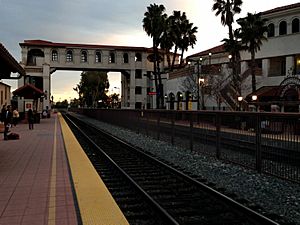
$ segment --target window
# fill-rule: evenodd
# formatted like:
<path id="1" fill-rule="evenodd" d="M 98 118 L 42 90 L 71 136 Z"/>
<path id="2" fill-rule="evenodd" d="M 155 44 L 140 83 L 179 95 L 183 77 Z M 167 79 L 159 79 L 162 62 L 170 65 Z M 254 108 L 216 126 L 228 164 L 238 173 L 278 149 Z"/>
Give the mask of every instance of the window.
<path id="1" fill-rule="evenodd" d="M 123 56 L 123 63 L 129 63 L 129 58 L 128 53 L 124 53 Z"/>
<path id="2" fill-rule="evenodd" d="M 275 35 L 275 28 L 273 23 L 272 23 L 268 25 L 268 37 L 274 37 Z"/>
<path id="3" fill-rule="evenodd" d="M 281 21 L 279 25 L 279 35 L 283 35 L 287 34 L 287 25 L 286 21 Z"/>
<path id="4" fill-rule="evenodd" d="M 95 55 L 95 61 L 96 63 L 100 63 L 102 61 L 101 56 L 101 52 L 97 51 Z"/>
<path id="5" fill-rule="evenodd" d="M 142 57 L 140 53 L 136 53 L 135 58 L 136 63 L 137 62 L 141 62 L 142 61 Z"/>
<path id="6" fill-rule="evenodd" d="M 87 50 L 86 52 L 85 50 L 81 52 L 81 62 L 87 62 Z"/>
<path id="7" fill-rule="evenodd" d="M 115 63 L 115 53 L 114 52 L 110 52 L 109 57 L 109 63 Z"/>
<path id="8" fill-rule="evenodd" d="M 66 61 L 68 62 L 72 62 L 73 60 L 73 54 L 72 50 L 68 50 L 66 56 Z"/>
<path id="9" fill-rule="evenodd" d="M 300 19 L 297 18 L 293 19 L 292 24 L 292 33 L 298 33 L 299 31 L 299 20 Z"/>
<path id="10" fill-rule="evenodd" d="M 58 54 L 57 50 L 53 50 L 52 53 L 52 61 L 58 61 Z"/>
<path id="11" fill-rule="evenodd" d="M 142 79 L 142 71 L 143 70 L 137 69 L 135 71 L 135 78 L 138 79 Z"/>
<path id="12" fill-rule="evenodd" d="M 135 94 L 139 95 L 142 94 L 142 87 L 140 86 L 136 86 L 135 89 Z"/>

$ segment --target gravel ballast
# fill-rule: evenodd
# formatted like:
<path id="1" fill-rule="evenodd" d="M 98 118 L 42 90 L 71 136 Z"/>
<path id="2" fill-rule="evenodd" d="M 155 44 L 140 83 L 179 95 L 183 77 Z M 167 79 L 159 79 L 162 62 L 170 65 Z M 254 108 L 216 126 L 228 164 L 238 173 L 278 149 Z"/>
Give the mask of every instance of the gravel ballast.
<path id="1" fill-rule="evenodd" d="M 165 142 L 156 140 L 150 137 L 116 126 L 105 123 L 91 118 L 85 117 L 86 121 L 103 130 L 108 132 L 117 137 L 152 154 L 181 168 L 190 173 L 206 179 L 208 183 L 212 183 L 216 189 L 224 189 L 226 193 L 234 193 L 237 199 L 245 199 L 252 204 L 261 207 L 263 211 L 272 214 L 278 215 L 284 218 L 284 224 L 293 224 L 300 225 L 300 185 L 296 183 L 291 182 L 263 174 L 260 174 L 252 170 L 247 169 L 234 164 L 225 163 L 214 158 L 192 152 L 186 149 L 179 148 L 171 145 Z M 83 117 L 81 114 L 76 116 Z"/>

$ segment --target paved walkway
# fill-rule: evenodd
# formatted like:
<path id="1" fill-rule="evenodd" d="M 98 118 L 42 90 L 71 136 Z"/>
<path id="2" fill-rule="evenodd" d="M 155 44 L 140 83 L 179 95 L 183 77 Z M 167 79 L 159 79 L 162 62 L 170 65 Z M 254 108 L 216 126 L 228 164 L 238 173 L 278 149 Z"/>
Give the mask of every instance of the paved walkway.
<path id="1" fill-rule="evenodd" d="M 20 140 L 14 140 L 4 141 L 2 132 L 0 138 L 0 225 L 77 225 L 78 223 L 70 179 L 68 164 L 61 132 L 61 128 L 56 114 L 53 114 L 51 118 L 41 120 L 40 124 L 34 124 L 34 129 L 29 131 L 28 124 L 19 124 L 10 131 L 20 134 Z"/>

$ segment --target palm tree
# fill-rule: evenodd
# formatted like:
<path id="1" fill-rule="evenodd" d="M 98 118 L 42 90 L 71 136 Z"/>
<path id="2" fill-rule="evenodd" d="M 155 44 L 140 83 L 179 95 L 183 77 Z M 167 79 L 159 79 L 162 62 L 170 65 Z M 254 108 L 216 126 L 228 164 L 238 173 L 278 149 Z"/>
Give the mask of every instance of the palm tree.
<path id="1" fill-rule="evenodd" d="M 184 51 L 187 51 L 189 46 L 193 47 L 197 40 L 196 34 L 197 32 L 198 27 L 193 27 L 193 23 L 189 23 L 189 20 L 185 20 L 182 24 L 181 36 L 181 40 L 179 42 L 179 49 L 181 49 L 181 57 L 180 64 L 184 63 L 183 62 L 183 57 Z"/>
<path id="2" fill-rule="evenodd" d="M 212 8 L 213 11 L 216 11 L 215 15 L 218 16 L 221 14 L 221 22 L 223 26 L 226 26 L 227 25 L 229 29 L 229 38 L 232 42 L 233 38 L 233 32 L 232 25 L 234 21 L 234 15 L 241 12 L 241 8 L 240 8 L 243 2 L 242 0 L 214 0 L 215 3 L 214 4 Z"/>
<path id="3" fill-rule="evenodd" d="M 175 41 L 176 36 L 175 38 L 174 32 L 172 32 L 171 25 L 171 20 L 169 16 L 165 22 L 165 26 L 164 27 L 165 29 L 162 36 L 161 35 L 160 47 L 164 50 L 167 57 L 168 68 L 170 69 L 171 67 L 171 65 L 170 50 L 173 48 Z"/>
<path id="4" fill-rule="evenodd" d="M 260 51 L 260 47 L 263 43 L 263 41 L 267 40 L 266 34 L 268 30 L 268 27 L 264 24 L 266 24 L 267 19 L 262 19 L 260 14 L 253 14 L 249 13 L 248 12 L 247 17 L 237 20 L 237 22 L 240 26 L 240 33 L 239 35 L 243 44 L 245 48 L 251 55 L 251 64 L 252 86 L 253 93 L 256 89 L 256 84 L 255 69 L 256 65 L 255 60 L 255 54 L 259 49 Z"/>
<path id="5" fill-rule="evenodd" d="M 157 69 L 159 65 L 158 46 L 159 46 L 161 37 L 165 29 L 164 27 L 167 16 L 164 12 L 166 8 L 162 5 L 150 4 L 151 5 L 147 7 L 147 12 L 144 13 L 143 26 L 144 29 L 148 36 L 152 37 L 153 39 L 153 52 L 154 56 L 153 58 L 154 68 L 154 72 L 156 91 L 157 95 L 156 96 L 156 102 L 157 108 L 162 108 L 164 99 L 163 96 L 163 89 L 161 77 L 159 70 Z"/>
<path id="6" fill-rule="evenodd" d="M 171 67 L 171 71 L 174 68 L 177 51 L 179 47 L 180 44 L 183 27 L 184 25 L 182 24 L 186 23 L 186 19 L 187 20 L 185 12 L 184 11 L 181 15 L 181 11 L 173 11 L 173 15 L 170 16 L 170 22 L 171 30 L 175 38 L 174 41 L 174 51 L 172 63 Z"/>
<path id="7" fill-rule="evenodd" d="M 244 2 L 241 0 L 214 0 L 215 3 L 213 5 L 212 10 L 217 12 L 215 12 L 216 17 L 217 16 L 221 15 L 221 22 L 223 26 L 228 26 L 229 32 L 229 40 L 230 44 L 234 43 L 234 35 L 232 25 L 234 21 L 234 15 L 240 13 L 241 11 L 241 6 Z M 237 74 L 236 61 L 238 56 L 234 53 L 237 53 L 233 51 L 230 53 L 232 57 L 232 64 L 233 82 L 237 84 L 237 81 L 233 79 L 238 79 Z"/>
<path id="8" fill-rule="evenodd" d="M 234 87 L 238 94 L 239 97 L 241 94 L 241 77 L 239 76 L 240 72 L 240 62 L 241 58 L 240 55 L 240 51 L 245 50 L 245 49 L 242 45 L 241 41 L 239 39 L 240 33 L 239 35 L 240 30 L 239 29 L 235 29 L 237 30 L 234 30 L 233 35 L 234 38 L 231 42 L 231 40 L 226 38 L 221 41 L 224 43 L 224 47 L 225 51 L 229 52 L 236 57 L 234 62 L 232 62 L 232 66 L 234 73 L 232 74 L 233 78 L 233 83 Z"/>

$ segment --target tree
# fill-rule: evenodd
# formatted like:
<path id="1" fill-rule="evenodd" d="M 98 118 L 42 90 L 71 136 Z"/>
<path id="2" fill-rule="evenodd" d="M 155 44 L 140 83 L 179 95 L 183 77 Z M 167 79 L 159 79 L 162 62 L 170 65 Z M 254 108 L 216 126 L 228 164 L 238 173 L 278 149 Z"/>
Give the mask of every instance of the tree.
<path id="1" fill-rule="evenodd" d="M 225 51 L 229 52 L 233 55 L 235 56 L 235 60 L 231 63 L 232 67 L 232 71 L 233 71 L 232 75 L 232 79 L 233 85 L 239 96 L 241 95 L 241 80 L 242 82 L 240 75 L 241 71 L 240 70 L 240 62 L 241 58 L 240 55 L 240 51 L 245 49 L 242 45 L 241 41 L 239 39 L 239 29 L 238 29 L 234 31 L 234 39 L 232 40 L 226 38 L 221 41 L 224 43 L 224 47 Z"/>
<path id="2" fill-rule="evenodd" d="M 165 29 L 166 20 L 168 15 L 164 13 L 165 9 L 166 8 L 162 5 L 150 4 L 151 5 L 147 7 L 147 12 L 144 13 L 143 26 L 144 29 L 148 36 L 152 37 L 153 41 L 153 51 L 154 57 L 153 55 L 154 74 L 156 90 L 156 104 L 157 108 L 162 108 L 163 106 L 163 102 L 164 98 L 163 93 L 163 89 L 161 75 L 159 69 L 159 62 L 158 47 L 160 43 L 160 40 L 162 36 Z"/>
<path id="3" fill-rule="evenodd" d="M 251 55 L 251 65 L 250 70 L 251 68 L 252 82 L 252 92 L 256 91 L 256 83 L 255 70 L 256 66 L 255 59 L 255 54 L 259 49 L 260 51 L 260 47 L 267 38 L 265 35 L 267 33 L 268 29 L 269 28 L 265 25 L 267 20 L 268 19 L 262 19 L 260 14 L 255 14 L 249 13 L 248 12 L 247 17 L 243 18 L 237 20 L 237 22 L 240 26 L 239 30 L 240 28 L 239 36 L 245 48 Z"/>
<path id="4" fill-rule="evenodd" d="M 234 15 L 240 13 L 241 11 L 241 6 L 243 2 L 242 0 L 214 0 L 215 3 L 213 5 L 212 10 L 215 11 L 215 15 L 217 16 L 221 15 L 221 24 L 224 26 L 228 26 L 229 32 L 229 38 L 228 42 L 231 46 L 235 44 L 233 29 L 232 25 L 234 22 Z M 237 80 L 233 79 L 238 79 L 237 74 L 237 72 L 236 61 L 238 57 L 236 54 L 238 52 L 234 51 L 234 48 L 233 48 L 228 48 L 231 50 L 230 53 L 232 57 L 231 62 L 232 60 L 232 63 L 233 83 L 237 84 Z"/>
<path id="5" fill-rule="evenodd" d="M 215 3 L 214 4 L 212 8 L 213 11 L 216 11 L 215 15 L 218 16 L 221 14 L 221 22 L 223 26 L 228 26 L 229 32 L 229 38 L 232 42 L 233 38 L 233 30 L 232 25 L 234 21 L 234 15 L 241 12 L 241 8 L 240 8 L 243 2 L 242 0 L 214 0 Z"/>
<path id="6" fill-rule="evenodd" d="M 106 101 L 109 84 L 107 74 L 106 72 L 96 71 L 85 71 L 81 73 L 81 79 L 79 84 L 73 89 L 75 90 L 79 93 L 79 97 L 82 101 L 82 105 L 86 105 L 89 107 L 96 107 L 99 100 Z"/>
<path id="7" fill-rule="evenodd" d="M 181 57 L 180 64 L 184 63 L 183 62 L 183 57 L 184 51 L 187 51 L 189 46 L 193 47 L 197 40 L 197 38 L 195 34 L 197 33 L 197 27 L 193 27 L 193 23 L 189 23 L 189 20 L 185 20 L 182 24 L 181 29 L 181 34 L 179 42 L 178 40 L 179 49 L 181 49 Z"/>

